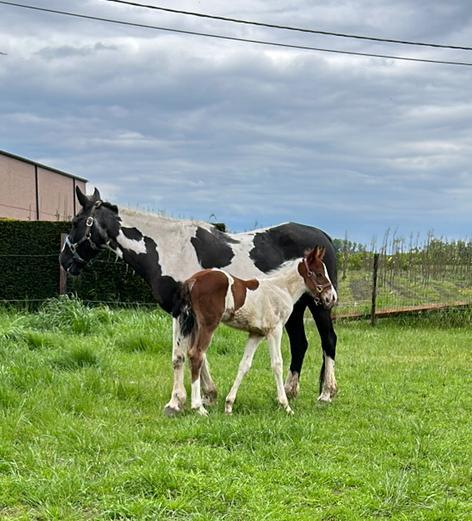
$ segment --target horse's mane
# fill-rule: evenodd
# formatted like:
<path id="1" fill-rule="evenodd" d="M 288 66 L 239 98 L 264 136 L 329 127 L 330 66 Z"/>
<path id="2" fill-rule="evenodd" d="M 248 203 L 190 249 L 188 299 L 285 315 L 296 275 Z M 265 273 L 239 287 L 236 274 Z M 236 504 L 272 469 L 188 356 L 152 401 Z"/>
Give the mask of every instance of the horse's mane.
<path id="1" fill-rule="evenodd" d="M 123 218 L 125 221 L 129 220 L 131 222 L 145 224 L 151 226 L 169 226 L 173 228 L 176 227 L 199 226 L 207 229 L 212 226 L 210 223 L 198 220 L 188 219 L 180 219 L 167 216 L 160 213 L 154 213 L 125 207 L 119 208 L 119 216 Z"/>

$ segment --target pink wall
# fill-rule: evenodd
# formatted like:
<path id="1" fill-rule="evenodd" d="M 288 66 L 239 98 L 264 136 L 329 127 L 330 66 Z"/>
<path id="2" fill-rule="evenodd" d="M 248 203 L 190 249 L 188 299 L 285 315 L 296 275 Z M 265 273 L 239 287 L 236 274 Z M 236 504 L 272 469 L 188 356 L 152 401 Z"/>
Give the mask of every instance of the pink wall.
<path id="1" fill-rule="evenodd" d="M 36 220 L 36 206 L 35 187 L 34 166 L 30 164 L 5 156 L 0 155 L 0 216 L 14 218 L 22 220 Z"/>
<path id="2" fill-rule="evenodd" d="M 74 214 L 74 199 L 76 212 L 80 209 L 75 193 L 74 186 L 79 186 L 85 193 L 85 182 L 59 173 L 38 165 L 31 164 L 20 159 L 11 158 L 0 153 L 0 216 L 22 220 L 37 220 L 36 191 L 36 170 L 37 174 L 39 205 L 39 220 L 55 221 L 60 220 L 69 220 Z"/>

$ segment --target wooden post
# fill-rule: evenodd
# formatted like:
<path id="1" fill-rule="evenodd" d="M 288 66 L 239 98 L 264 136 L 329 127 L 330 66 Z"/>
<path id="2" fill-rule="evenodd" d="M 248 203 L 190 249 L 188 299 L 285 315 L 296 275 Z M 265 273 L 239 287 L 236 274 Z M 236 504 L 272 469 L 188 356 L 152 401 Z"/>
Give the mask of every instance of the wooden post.
<path id="1" fill-rule="evenodd" d="M 59 295 L 65 295 L 67 292 L 67 274 L 65 270 L 63 269 L 61 265 L 60 264 L 59 285 Z M 61 235 L 60 247 L 60 251 L 63 251 L 62 250 L 67 234 L 63 233 Z"/>
<path id="2" fill-rule="evenodd" d="M 372 288 L 372 292 L 371 315 L 371 325 L 374 326 L 376 321 L 376 307 L 377 285 L 378 271 L 379 257 L 379 253 L 374 253 L 373 271 Z"/>

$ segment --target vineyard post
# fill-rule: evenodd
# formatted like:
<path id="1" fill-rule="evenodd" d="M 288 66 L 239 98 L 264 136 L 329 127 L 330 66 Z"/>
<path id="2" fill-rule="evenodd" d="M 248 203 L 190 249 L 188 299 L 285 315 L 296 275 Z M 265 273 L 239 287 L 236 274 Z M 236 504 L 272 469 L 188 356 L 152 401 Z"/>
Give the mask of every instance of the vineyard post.
<path id="1" fill-rule="evenodd" d="M 376 309 L 377 283 L 379 258 L 380 253 L 374 253 L 373 266 L 372 292 L 371 315 L 371 325 L 374 326 L 376 321 L 376 315 L 375 317 Z"/>
<path id="2" fill-rule="evenodd" d="M 67 274 L 65 270 L 63 269 L 61 265 L 60 264 L 59 281 L 59 294 L 62 295 L 66 294 L 67 290 Z M 61 252 L 67 235 L 66 233 L 61 233 L 60 246 L 60 250 Z"/>

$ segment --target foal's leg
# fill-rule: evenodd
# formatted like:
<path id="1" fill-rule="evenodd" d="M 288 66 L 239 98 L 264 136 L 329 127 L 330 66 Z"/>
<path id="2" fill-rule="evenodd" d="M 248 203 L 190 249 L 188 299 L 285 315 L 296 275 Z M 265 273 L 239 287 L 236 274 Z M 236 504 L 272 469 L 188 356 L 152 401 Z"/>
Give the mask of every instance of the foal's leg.
<path id="1" fill-rule="evenodd" d="M 318 306 L 314 302 L 309 304 L 310 311 L 311 311 L 317 326 L 321 338 L 323 354 L 323 360 L 320 375 L 320 393 L 318 400 L 324 402 L 330 402 L 337 392 L 337 387 L 335 375 L 335 360 L 337 337 L 335 333 L 331 316 L 331 311 Z"/>
<path id="2" fill-rule="evenodd" d="M 200 373 L 202 389 L 203 393 L 203 401 L 204 405 L 212 405 L 216 403 L 217 394 L 217 390 L 210 373 L 208 362 L 206 354 L 204 354 Z"/>
<path id="3" fill-rule="evenodd" d="M 304 323 L 304 314 L 307 304 L 306 300 L 307 296 L 303 295 L 294 306 L 292 313 L 285 326 L 289 338 L 291 353 L 291 361 L 285 384 L 285 390 L 288 397 L 291 398 L 296 397 L 299 391 L 299 380 L 303 362 L 308 346 L 308 342 L 305 334 Z"/>
<path id="4" fill-rule="evenodd" d="M 201 393 L 201 385 L 200 374 L 206 351 L 210 343 L 215 327 L 210 327 L 199 324 L 198 332 L 194 341 L 188 352 L 191 372 L 192 383 L 191 392 L 191 408 L 199 414 L 207 417 L 208 413 L 203 404 Z"/>
<path id="5" fill-rule="evenodd" d="M 227 414 L 231 414 L 233 405 L 236 398 L 237 392 L 244 376 L 249 370 L 252 364 L 253 358 L 257 347 L 264 337 L 254 335 L 250 335 L 246 345 L 242 360 L 241 360 L 236 378 L 230 391 L 226 398 L 225 407 L 225 411 Z"/>
<path id="6" fill-rule="evenodd" d="M 281 352 L 281 342 L 283 329 L 280 325 L 267 336 L 268 341 L 271 364 L 273 370 L 277 388 L 277 397 L 278 401 L 288 414 L 293 414 L 293 412 L 289 405 L 284 386 L 282 374 L 283 368 L 283 364 Z"/>
<path id="7" fill-rule="evenodd" d="M 167 415 L 171 416 L 182 411 L 184 405 L 186 400 L 186 392 L 184 384 L 184 365 L 187 348 L 190 337 L 184 337 L 181 332 L 178 319 L 173 318 L 173 345 L 172 360 L 174 375 L 174 379 L 172 393 L 170 401 L 167 403 L 164 410 Z"/>

